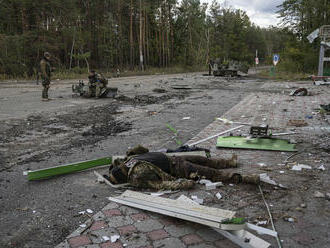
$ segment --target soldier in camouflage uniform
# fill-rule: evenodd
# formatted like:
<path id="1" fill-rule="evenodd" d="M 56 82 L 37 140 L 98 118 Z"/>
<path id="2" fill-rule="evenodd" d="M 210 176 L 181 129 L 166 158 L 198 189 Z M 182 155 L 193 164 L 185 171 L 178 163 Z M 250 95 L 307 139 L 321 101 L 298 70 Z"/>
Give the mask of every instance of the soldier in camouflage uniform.
<path id="1" fill-rule="evenodd" d="M 209 179 L 213 181 L 218 181 L 238 183 L 246 183 L 259 184 L 259 175 L 241 175 L 237 173 L 227 172 L 219 169 L 233 168 L 237 168 L 237 158 L 235 154 L 230 160 L 222 159 L 211 159 L 201 156 L 188 155 L 182 156 L 168 156 L 163 153 L 155 152 L 148 152 L 148 150 L 142 147 L 136 147 L 134 152 L 129 151 L 126 158 L 122 160 L 116 160 L 110 168 L 109 178 L 111 182 L 115 184 L 128 183 L 133 186 L 140 188 L 150 188 L 160 190 L 169 190 L 188 189 L 193 187 L 196 180 L 201 177 Z"/>
<path id="2" fill-rule="evenodd" d="M 42 80 L 42 84 L 43 88 L 42 93 L 42 99 L 43 101 L 47 101 L 49 100 L 48 95 L 48 91 L 50 87 L 51 73 L 51 69 L 50 60 L 51 56 L 50 53 L 46 52 L 45 51 L 44 56 L 40 62 L 40 72 Z"/>
<path id="3" fill-rule="evenodd" d="M 108 83 L 107 79 L 102 75 L 97 73 L 93 70 L 92 70 L 89 75 L 89 89 L 88 96 L 90 97 L 94 96 L 97 98 L 101 97 L 102 89 L 106 87 Z"/>

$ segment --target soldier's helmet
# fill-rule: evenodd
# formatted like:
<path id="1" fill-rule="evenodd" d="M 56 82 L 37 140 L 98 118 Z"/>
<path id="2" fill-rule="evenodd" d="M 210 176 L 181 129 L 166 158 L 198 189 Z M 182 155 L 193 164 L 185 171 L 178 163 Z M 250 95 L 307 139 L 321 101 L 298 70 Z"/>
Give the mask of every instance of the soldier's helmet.
<path id="1" fill-rule="evenodd" d="M 51 55 L 49 52 L 45 52 L 44 55 L 44 56 L 46 59 L 50 59 Z"/>
<path id="2" fill-rule="evenodd" d="M 113 167 L 110 171 L 109 175 L 110 181 L 111 183 L 115 184 L 119 184 L 126 183 L 127 181 L 127 175 L 124 173 L 123 172 L 120 167 Z"/>
<path id="3" fill-rule="evenodd" d="M 96 71 L 95 70 L 91 70 L 88 77 L 90 79 L 94 78 L 96 75 Z"/>

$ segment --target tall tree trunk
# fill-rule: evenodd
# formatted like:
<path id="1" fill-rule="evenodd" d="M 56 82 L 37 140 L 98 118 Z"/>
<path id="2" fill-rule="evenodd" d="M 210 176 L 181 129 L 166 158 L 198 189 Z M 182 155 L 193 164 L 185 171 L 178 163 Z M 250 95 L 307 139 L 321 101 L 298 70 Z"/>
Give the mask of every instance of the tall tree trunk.
<path id="1" fill-rule="evenodd" d="M 72 67 L 72 60 L 74 48 L 76 35 L 76 27 L 74 30 L 73 40 L 71 48 L 70 56 L 70 60 L 69 69 L 70 71 Z"/>
<path id="2" fill-rule="evenodd" d="M 139 47 L 140 61 L 139 59 L 140 63 L 140 70 L 144 71 L 143 52 L 143 23 L 142 6 L 142 0 L 140 0 L 140 26 L 139 30 L 140 32 Z"/>
<path id="3" fill-rule="evenodd" d="M 121 0 L 117 0 L 118 3 L 117 8 L 118 22 L 117 26 L 118 25 L 117 29 L 118 33 L 117 35 L 118 39 L 118 58 L 118 64 L 121 69 L 123 62 L 122 44 L 122 30 L 121 13 Z"/>
<path id="4" fill-rule="evenodd" d="M 147 62 L 147 53 L 146 49 L 147 51 L 146 42 L 147 32 L 146 28 L 147 24 L 147 11 L 145 6 L 144 11 L 144 16 L 143 33 L 143 47 L 144 61 L 145 70 L 146 68 L 148 63 Z"/>
<path id="5" fill-rule="evenodd" d="M 131 0 L 130 7 L 130 68 L 133 69 L 134 67 L 133 63 L 134 63 L 133 59 L 134 49 L 133 32 L 133 0 Z"/>

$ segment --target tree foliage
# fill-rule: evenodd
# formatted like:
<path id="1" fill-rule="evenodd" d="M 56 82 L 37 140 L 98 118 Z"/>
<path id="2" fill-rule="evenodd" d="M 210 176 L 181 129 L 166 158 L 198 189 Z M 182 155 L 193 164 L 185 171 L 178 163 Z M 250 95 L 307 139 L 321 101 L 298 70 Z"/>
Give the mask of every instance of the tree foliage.
<path id="1" fill-rule="evenodd" d="M 306 38 L 310 33 L 324 25 L 330 25 L 330 0 L 315 0 L 311 1 L 305 0 L 285 0 L 279 7 L 279 14 L 283 25 L 287 27 L 291 32 L 290 38 L 284 43 L 283 55 L 284 61 L 280 65 L 290 71 L 296 72 L 299 71 L 307 72 L 316 71 L 318 63 L 318 53 L 320 46 L 320 42 L 318 38 L 313 44 L 309 44 Z"/>
<path id="2" fill-rule="evenodd" d="M 310 31 L 329 21 L 330 13 L 328 0 L 286 0 L 279 8 L 279 13 L 288 27 L 284 29 L 274 28 L 263 29 L 251 23 L 247 14 L 243 11 L 224 6 L 215 0 L 209 7 L 197 0 L 53 0 L 36 1 L 32 0 L 6 0 L 0 2 L 0 73 L 11 75 L 32 75 L 36 73 L 39 62 L 44 52 L 48 51 L 54 55 L 55 66 L 62 70 L 94 68 L 110 71 L 119 69 L 134 69 L 141 68 L 141 55 L 143 59 L 143 68 L 154 67 L 166 67 L 178 65 L 189 66 L 197 65 L 205 66 L 209 59 L 219 57 L 225 60 L 234 59 L 253 64 L 256 49 L 261 61 L 270 61 L 273 52 L 282 52 L 295 59 L 302 60 L 301 56 L 296 55 L 303 49 L 314 52 L 315 48 L 311 49 L 304 43 L 300 44 L 298 40 L 303 40 Z M 302 68 L 309 67 L 308 63 L 302 62 Z"/>

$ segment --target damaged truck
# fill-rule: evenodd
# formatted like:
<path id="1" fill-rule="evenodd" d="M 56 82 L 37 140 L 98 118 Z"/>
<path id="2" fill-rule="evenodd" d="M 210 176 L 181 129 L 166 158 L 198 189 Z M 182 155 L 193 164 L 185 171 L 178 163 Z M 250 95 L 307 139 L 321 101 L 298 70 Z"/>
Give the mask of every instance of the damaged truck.
<path id="1" fill-rule="evenodd" d="M 240 72 L 247 73 L 249 68 L 247 64 L 245 63 L 240 62 L 232 60 L 228 61 L 224 60 L 225 61 L 220 61 L 222 60 L 218 58 L 214 61 L 210 60 L 209 65 L 209 71 L 210 75 L 211 73 L 215 76 L 227 76 L 232 77 L 239 76 L 238 72 Z"/>

